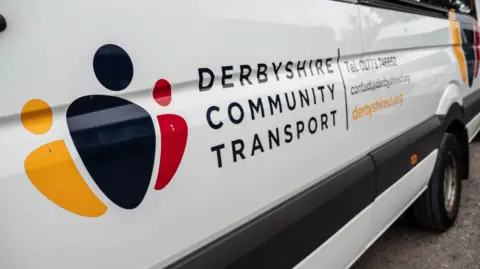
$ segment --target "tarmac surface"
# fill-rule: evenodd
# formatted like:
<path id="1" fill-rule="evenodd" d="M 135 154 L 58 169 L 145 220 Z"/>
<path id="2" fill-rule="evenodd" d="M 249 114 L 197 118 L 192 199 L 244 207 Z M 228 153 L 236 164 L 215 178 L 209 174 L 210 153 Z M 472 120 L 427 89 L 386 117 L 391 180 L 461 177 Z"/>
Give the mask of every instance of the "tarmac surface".
<path id="1" fill-rule="evenodd" d="M 480 268 L 480 140 L 478 136 L 470 146 L 470 180 L 463 181 L 461 206 L 459 215 L 455 224 L 449 231 L 443 234 L 433 234 L 416 229 L 403 227 L 399 225 L 394 225 L 368 250 L 364 254 L 351 269 L 435 269 L 439 268 L 464 269 Z"/>

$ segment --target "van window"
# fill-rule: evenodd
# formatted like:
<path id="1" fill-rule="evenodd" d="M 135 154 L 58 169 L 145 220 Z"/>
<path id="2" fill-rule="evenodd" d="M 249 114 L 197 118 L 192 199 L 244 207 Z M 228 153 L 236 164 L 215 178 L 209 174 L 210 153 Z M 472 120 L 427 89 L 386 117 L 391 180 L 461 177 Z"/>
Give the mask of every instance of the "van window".
<path id="1" fill-rule="evenodd" d="M 391 2 L 406 6 L 416 5 L 420 8 L 428 8 L 428 7 L 436 9 L 443 9 L 447 10 L 454 9 L 456 13 L 464 14 L 476 17 L 474 2 L 474 0 L 393 0 Z M 389 2 L 391 1 L 383 0 Z"/>
<path id="2" fill-rule="evenodd" d="M 450 9 L 455 9 L 456 13 L 460 13 L 474 16 L 474 7 L 472 1 L 473 0 L 414 0 L 414 1 L 427 4 L 438 7 Z"/>
<path id="3" fill-rule="evenodd" d="M 451 5 L 450 1 L 455 1 L 453 0 L 414 0 L 412 1 L 423 3 L 437 7 L 444 8 L 449 8 Z"/>
<path id="4" fill-rule="evenodd" d="M 472 4 L 472 0 L 451 0 L 451 7 L 449 8 L 453 8 L 456 12 L 457 13 L 467 14 L 468 15 L 475 16 L 473 2 Z"/>
<path id="5" fill-rule="evenodd" d="M 454 0 L 357 0 L 362 4 L 400 11 L 405 12 L 427 16 L 430 16 L 442 18 L 447 18 L 449 9 L 451 9 L 452 5 L 451 1 L 456 1 Z"/>

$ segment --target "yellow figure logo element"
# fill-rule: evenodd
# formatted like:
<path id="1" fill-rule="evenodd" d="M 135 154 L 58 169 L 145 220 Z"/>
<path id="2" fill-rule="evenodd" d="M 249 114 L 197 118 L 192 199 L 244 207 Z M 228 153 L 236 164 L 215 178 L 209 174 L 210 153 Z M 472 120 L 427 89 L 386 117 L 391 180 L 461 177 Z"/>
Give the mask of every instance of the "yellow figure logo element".
<path id="1" fill-rule="evenodd" d="M 106 205 L 101 201 L 98 198 L 89 187 L 78 170 L 63 140 L 57 140 L 41 146 L 32 151 L 25 160 L 24 167 L 27 175 L 34 186 L 47 198 L 59 206 L 73 213 L 87 217 L 97 217 L 103 215 L 107 209 Z M 37 135 L 46 133 L 50 130 L 53 123 L 53 113 L 51 107 L 45 102 L 39 99 L 35 99 L 27 102 L 22 109 L 21 120 L 24 127 L 32 133 Z"/>

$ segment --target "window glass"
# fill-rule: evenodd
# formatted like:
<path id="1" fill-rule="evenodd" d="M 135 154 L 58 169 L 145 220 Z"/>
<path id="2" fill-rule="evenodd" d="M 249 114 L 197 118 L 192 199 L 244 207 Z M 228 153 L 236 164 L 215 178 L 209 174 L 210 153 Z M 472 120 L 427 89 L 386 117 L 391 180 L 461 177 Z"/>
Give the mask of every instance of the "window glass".
<path id="1" fill-rule="evenodd" d="M 470 15 L 475 16 L 475 11 L 474 13 L 475 8 L 473 0 L 410 0 L 412 1 L 420 3 L 426 4 L 437 7 L 449 9 L 453 9 L 458 13 Z"/>
<path id="2" fill-rule="evenodd" d="M 442 8 L 448 8 L 451 6 L 450 2 L 455 0 L 414 0 L 414 1 L 430 5 Z"/>
<path id="3" fill-rule="evenodd" d="M 461 13 L 465 14 L 474 15 L 473 12 L 474 8 L 471 0 L 452 0 L 451 3 L 451 8 L 454 8 L 457 13 Z"/>

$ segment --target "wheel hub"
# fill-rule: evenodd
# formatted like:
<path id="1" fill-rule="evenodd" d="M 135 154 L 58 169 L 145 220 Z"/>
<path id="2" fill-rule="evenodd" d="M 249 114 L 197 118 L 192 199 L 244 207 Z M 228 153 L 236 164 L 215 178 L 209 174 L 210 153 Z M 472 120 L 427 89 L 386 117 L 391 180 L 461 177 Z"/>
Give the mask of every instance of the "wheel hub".
<path id="1" fill-rule="evenodd" d="M 448 155 L 448 160 L 444 172 L 443 188 L 444 192 L 444 200 L 445 208 L 447 212 L 450 216 L 453 214 L 457 192 L 457 175 L 456 162 L 451 152 Z"/>

